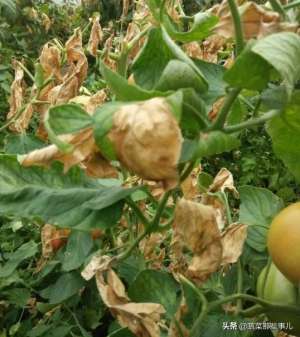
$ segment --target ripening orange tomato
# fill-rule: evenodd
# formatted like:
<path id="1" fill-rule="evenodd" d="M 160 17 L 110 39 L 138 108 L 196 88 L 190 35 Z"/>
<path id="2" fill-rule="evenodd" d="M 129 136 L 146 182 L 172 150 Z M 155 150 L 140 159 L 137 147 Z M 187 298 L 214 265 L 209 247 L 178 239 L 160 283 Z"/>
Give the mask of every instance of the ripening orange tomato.
<path id="1" fill-rule="evenodd" d="M 273 220 L 269 230 L 267 242 L 269 252 L 274 263 L 284 276 L 295 284 L 299 285 L 300 279 L 300 202 L 292 204 L 281 211 Z"/>

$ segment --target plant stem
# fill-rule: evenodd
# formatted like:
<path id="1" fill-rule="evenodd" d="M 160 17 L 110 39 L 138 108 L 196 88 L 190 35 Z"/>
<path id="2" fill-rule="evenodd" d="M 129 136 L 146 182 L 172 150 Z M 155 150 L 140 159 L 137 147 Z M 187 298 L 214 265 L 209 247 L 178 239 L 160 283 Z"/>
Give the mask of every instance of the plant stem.
<path id="1" fill-rule="evenodd" d="M 210 311 L 214 310 L 220 306 L 222 304 L 240 299 L 247 301 L 253 302 L 259 304 L 263 307 L 265 308 L 264 312 L 271 310 L 274 312 L 282 312 L 286 311 L 287 312 L 300 314 L 300 310 L 297 306 L 283 305 L 273 303 L 264 300 L 255 296 L 250 295 L 241 293 L 237 293 L 232 295 L 231 295 L 221 299 L 209 303 L 208 307 L 208 311 Z"/>
<path id="2" fill-rule="evenodd" d="M 124 260 L 128 258 L 131 254 L 132 252 L 139 244 L 150 232 L 150 227 L 149 227 L 137 237 L 128 248 L 127 250 L 126 250 L 118 256 L 116 260 L 119 262 Z"/>
<path id="3" fill-rule="evenodd" d="M 150 222 L 143 213 L 133 200 L 129 197 L 127 199 L 126 197 L 126 202 L 131 208 L 134 212 L 135 214 L 145 226 L 146 227 L 150 226 Z"/>
<path id="4" fill-rule="evenodd" d="M 235 88 L 231 90 L 231 91 L 227 96 L 221 109 L 220 110 L 218 115 L 215 121 L 211 127 L 210 126 L 209 130 L 216 130 L 221 129 L 223 128 L 226 121 L 227 117 L 230 112 L 230 109 L 233 104 L 235 100 L 238 96 L 241 90 L 240 88 Z"/>
<path id="5" fill-rule="evenodd" d="M 296 7 L 300 5 L 300 0 L 295 0 L 297 1 L 294 1 L 283 6 L 283 9 L 286 10 Z"/>
<path id="6" fill-rule="evenodd" d="M 34 84 L 35 80 L 34 77 L 31 73 L 21 62 L 17 61 L 18 65 L 22 68 L 32 81 Z"/>
<path id="7" fill-rule="evenodd" d="M 238 56 L 242 51 L 244 47 L 243 29 L 237 4 L 236 4 L 235 0 L 228 0 L 229 7 L 230 9 L 233 22 L 235 31 L 236 52 L 236 56 Z"/>
<path id="8" fill-rule="evenodd" d="M 241 260 L 239 259 L 237 263 L 237 293 L 242 293 L 243 289 L 243 272 Z M 242 299 L 237 299 L 237 306 L 236 315 L 238 315 L 241 311 L 243 306 Z"/>
<path id="9" fill-rule="evenodd" d="M 201 328 L 201 325 L 204 319 L 208 313 L 208 302 L 206 298 L 202 292 L 191 282 L 186 278 L 184 276 L 180 275 L 180 280 L 188 285 L 194 292 L 200 300 L 202 305 L 201 307 L 201 311 L 198 317 L 194 323 L 190 331 L 190 337 L 195 337 L 199 335 L 199 332 Z"/>
<path id="10" fill-rule="evenodd" d="M 23 107 L 20 108 L 15 115 L 4 124 L 0 127 L 0 132 L 1 132 L 11 125 L 13 123 L 21 116 L 25 109 L 24 105 Z"/>
<path id="11" fill-rule="evenodd" d="M 243 310 L 240 312 L 243 317 L 254 317 L 260 314 L 265 312 L 265 309 L 260 305 L 253 305 L 253 306 L 244 310 Z"/>
<path id="12" fill-rule="evenodd" d="M 160 202 L 159 203 L 156 213 L 149 227 L 151 231 L 152 231 L 158 228 L 160 219 L 170 195 L 171 195 L 172 191 L 173 190 L 168 190 L 163 196 Z"/>
<path id="13" fill-rule="evenodd" d="M 192 160 L 185 169 L 184 169 L 182 174 L 180 178 L 180 183 L 182 183 L 189 175 L 193 169 L 195 164 L 194 160 L 193 162 Z"/>
<path id="14" fill-rule="evenodd" d="M 269 1 L 274 11 L 278 12 L 283 19 L 286 19 L 286 14 L 284 9 L 281 3 L 279 2 L 281 1 L 275 0 L 271 0 Z"/>
<path id="15" fill-rule="evenodd" d="M 127 47 L 129 51 L 133 48 L 135 47 L 135 46 L 144 35 L 146 35 L 150 28 L 151 27 L 148 27 L 143 30 L 137 35 L 129 42 L 128 43 Z"/>
<path id="16" fill-rule="evenodd" d="M 231 214 L 231 212 L 229 204 L 227 195 L 225 191 L 222 191 L 221 194 L 223 200 L 222 201 L 224 202 L 226 214 L 227 220 L 228 225 L 232 224 L 233 220 Z"/>
<path id="17" fill-rule="evenodd" d="M 282 112 L 279 110 L 270 110 L 270 111 L 266 113 L 260 117 L 251 119 L 244 122 L 226 127 L 224 127 L 223 131 L 227 133 L 234 133 L 242 130 L 246 128 L 251 128 L 266 122 L 266 121 L 270 120 L 275 117 L 279 115 Z"/>

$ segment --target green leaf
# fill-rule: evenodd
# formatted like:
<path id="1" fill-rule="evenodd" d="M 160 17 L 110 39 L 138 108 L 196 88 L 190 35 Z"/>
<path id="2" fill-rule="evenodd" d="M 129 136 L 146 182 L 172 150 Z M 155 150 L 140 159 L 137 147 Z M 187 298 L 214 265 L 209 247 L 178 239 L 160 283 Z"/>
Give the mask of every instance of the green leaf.
<path id="1" fill-rule="evenodd" d="M 283 207 L 283 201 L 267 189 L 249 186 L 243 186 L 239 189 L 241 202 L 240 209 L 239 222 L 248 225 L 248 233 L 246 242 L 250 247 L 259 252 L 264 252 L 266 248 L 266 242 L 267 230 L 273 218 Z"/>
<path id="2" fill-rule="evenodd" d="M 148 5 L 151 12 L 154 17 L 158 22 L 160 18 L 160 7 L 162 3 L 162 0 L 147 0 L 147 5 Z"/>
<path id="3" fill-rule="evenodd" d="M 45 146 L 45 143 L 33 135 L 23 133 L 19 135 L 9 134 L 7 138 L 6 136 L 5 142 L 5 146 L 4 150 L 6 154 L 25 154 L 36 149 L 39 149 Z"/>
<path id="4" fill-rule="evenodd" d="M 197 91 L 201 91 L 203 87 L 203 82 L 201 79 L 189 65 L 181 61 L 177 60 L 171 60 L 167 65 L 163 71 L 161 76 L 155 88 L 161 91 L 173 90 L 177 90 L 183 88 L 193 88 Z"/>
<path id="5" fill-rule="evenodd" d="M 70 336 L 70 331 L 72 328 L 72 326 L 57 326 L 59 327 L 51 328 L 51 330 L 46 333 L 48 334 L 44 334 L 43 337 L 61 337 Z M 86 336 L 90 336 L 89 334 Z"/>
<path id="6" fill-rule="evenodd" d="M 117 100 L 124 101 L 129 101 L 146 100 L 154 97 L 161 96 L 165 96 L 169 94 L 154 90 L 146 90 L 136 85 L 129 84 L 127 80 L 116 72 L 113 71 L 109 68 L 101 61 L 100 66 L 101 72 L 107 83 L 107 84 L 116 96 Z"/>
<path id="7" fill-rule="evenodd" d="M 18 322 L 10 326 L 9 331 L 9 336 L 14 336 L 19 330 L 21 326 L 21 322 Z"/>
<path id="8" fill-rule="evenodd" d="M 209 337 L 213 336 L 224 337 L 244 337 L 244 331 L 239 329 L 239 325 L 240 323 L 244 324 L 244 330 L 245 328 L 245 324 L 250 320 L 240 316 L 232 316 L 221 313 L 214 313 L 216 314 L 211 314 L 205 317 L 201 326 L 198 331 L 191 335 L 190 337 Z M 199 332 L 201 328 L 202 333 Z"/>
<path id="9" fill-rule="evenodd" d="M 224 78 L 227 82 L 233 86 L 254 90 L 261 90 L 265 88 L 271 77 L 271 68 L 275 69 L 282 78 L 291 88 L 300 77 L 300 66 L 299 62 L 300 54 L 300 38 L 297 34 L 288 32 L 282 32 L 280 33 L 272 34 L 262 39 L 260 39 L 255 43 L 252 41 L 236 60 L 233 66 L 225 73 Z"/>
<path id="10" fill-rule="evenodd" d="M 62 274 L 56 282 L 40 292 L 40 295 L 44 298 L 48 299 L 50 304 L 56 304 L 61 303 L 79 292 L 79 291 L 85 284 L 85 282 L 78 273 L 74 272 Z"/>
<path id="11" fill-rule="evenodd" d="M 130 255 L 128 258 L 118 263 L 117 270 L 119 276 L 126 281 L 129 285 L 133 283 L 136 277 L 142 270 L 146 269 L 146 263 L 143 256 L 141 255 Z"/>
<path id="12" fill-rule="evenodd" d="M 165 68 L 170 60 L 174 59 L 173 53 L 165 42 L 162 36 L 161 30 L 158 28 L 152 28 L 149 33 L 148 38 L 141 51 L 133 62 L 132 69 L 136 83 L 143 88 L 149 90 L 154 89 L 158 82 Z"/>
<path id="13" fill-rule="evenodd" d="M 68 153 L 73 151 L 74 147 L 70 144 L 60 139 L 58 136 L 63 134 L 74 133 L 88 127 L 92 125 L 92 119 L 79 104 L 71 103 L 54 106 L 49 109 L 44 120 L 45 129 L 47 130 L 48 136 L 51 142 L 57 146 L 62 152 Z"/>
<path id="14" fill-rule="evenodd" d="M 94 136 L 97 146 L 101 149 L 101 153 L 107 158 L 111 160 L 116 160 L 116 156 L 113 144 L 108 138 L 107 135 L 111 129 L 113 125 L 113 118 L 114 114 L 123 104 L 119 102 L 109 102 L 100 107 L 96 109 L 94 116 Z"/>
<path id="15" fill-rule="evenodd" d="M 120 187 L 105 187 L 98 184 L 95 180 L 91 180 L 85 177 L 80 169 L 74 168 L 64 175 L 62 171 L 61 165 L 55 165 L 49 169 L 38 167 L 23 168 L 17 161 L 15 157 L 3 155 L 0 158 L 0 214 L 8 215 L 12 215 L 16 217 L 23 217 L 31 219 L 36 217 L 41 218 L 44 222 L 53 224 L 58 226 L 88 230 L 92 228 L 106 228 L 115 224 L 119 219 L 121 215 L 125 197 L 135 190 L 127 190 Z M 96 206 L 94 200 L 98 200 L 99 204 Z"/>
<path id="16" fill-rule="evenodd" d="M 170 274 L 164 272 L 152 270 L 145 270 L 140 272 L 137 276 L 135 280 L 130 286 L 128 292 L 129 296 L 133 301 L 140 302 L 147 302 L 160 303 L 165 309 L 169 317 L 172 317 L 176 312 L 180 299 L 178 295 L 179 285 Z"/>
<path id="17" fill-rule="evenodd" d="M 261 57 L 269 63 L 281 76 L 289 85 L 293 86 L 296 81 L 300 78 L 300 65 L 299 61 L 300 57 L 300 37 L 296 33 L 286 32 L 282 32 L 278 33 L 269 35 L 263 39 L 258 40 L 258 42 L 253 46 L 252 51 Z"/>
<path id="18" fill-rule="evenodd" d="M 284 85 L 278 86 L 273 85 L 268 88 L 262 92 L 261 97 L 261 101 L 262 107 L 266 110 L 272 110 L 274 109 L 279 110 L 283 110 L 286 106 L 288 102 L 289 96 L 287 88 Z"/>
<path id="19" fill-rule="evenodd" d="M 10 256 L 8 261 L 2 266 L 0 266 L 0 278 L 3 277 L 7 277 L 11 275 L 21 262 L 33 256 L 37 253 L 38 249 L 38 245 L 33 241 L 28 241 L 30 242 L 25 243 L 21 246 L 13 253 Z"/>
<path id="20" fill-rule="evenodd" d="M 216 64 L 203 61 L 204 60 L 193 59 L 193 61 L 197 67 L 201 72 L 204 76 L 209 84 L 209 87 L 207 92 L 201 95 L 201 98 L 209 105 L 208 110 L 210 110 L 210 106 L 219 98 L 226 95 L 226 90 L 227 84 L 224 80 L 223 77 L 226 69 L 221 65 Z"/>
<path id="21" fill-rule="evenodd" d="M 192 59 L 188 57 L 185 53 L 171 38 L 168 34 L 164 27 L 161 27 L 162 32 L 162 36 L 165 43 L 166 44 L 173 55 L 173 58 L 175 58 L 187 64 L 195 71 L 202 83 L 202 87 L 201 92 L 206 92 L 208 89 L 208 83 L 202 72 L 195 64 Z"/>
<path id="22" fill-rule="evenodd" d="M 248 45 L 241 54 L 237 57 L 233 66 L 224 73 L 224 80 L 228 82 L 231 86 L 244 88 L 251 90 L 261 90 L 265 88 L 270 79 L 271 67 L 267 61 L 253 52 L 251 48 L 253 46 L 254 42 L 248 44 Z"/>
<path id="23" fill-rule="evenodd" d="M 54 328 L 50 325 L 40 324 L 37 324 L 32 330 L 28 332 L 27 336 L 30 337 L 37 337 L 42 336 L 51 329 Z"/>
<path id="24" fill-rule="evenodd" d="M 85 232 L 73 230 L 69 237 L 66 249 L 64 253 L 64 257 L 62 265 L 62 269 L 65 271 L 70 271 L 79 268 L 84 262 L 91 250 L 93 246 L 93 242 L 90 232 Z"/>
<path id="25" fill-rule="evenodd" d="M 182 114 L 180 121 L 180 126 L 185 136 L 193 138 L 197 136 L 202 129 L 206 128 L 209 122 L 207 116 L 205 103 L 200 96 L 196 93 L 194 89 L 183 89 Z"/>
<path id="26" fill-rule="evenodd" d="M 198 141 L 194 140 L 187 140 L 184 145 L 182 151 L 180 162 L 188 161 L 192 159 L 203 158 L 218 154 L 220 154 L 224 152 L 228 152 L 240 146 L 240 141 L 234 136 L 226 134 L 220 131 L 213 131 L 208 133 L 204 133 L 200 135 L 200 139 Z"/>
<path id="27" fill-rule="evenodd" d="M 194 16 L 194 20 L 192 25 L 189 31 L 185 32 L 178 31 L 174 26 L 170 19 L 167 15 L 164 15 L 163 23 L 169 35 L 175 40 L 186 43 L 194 41 L 199 41 L 204 39 L 210 35 L 214 26 L 219 22 L 218 17 L 208 13 L 199 12 Z"/>
<path id="28" fill-rule="evenodd" d="M 300 92 L 298 89 L 293 95 L 290 101 L 281 115 L 272 119 L 267 125 L 267 131 L 272 139 L 274 152 L 284 163 L 295 177 L 298 182 L 300 182 L 300 151 L 299 147 L 300 141 Z"/>
<path id="29" fill-rule="evenodd" d="M 3 292 L 3 296 L 4 294 L 7 298 L 8 302 L 9 302 L 22 308 L 26 305 L 31 295 L 30 291 L 28 289 L 24 288 L 12 288 L 8 290 Z"/>
<path id="30" fill-rule="evenodd" d="M 92 119 L 90 115 L 78 104 L 72 103 L 67 104 L 63 104 L 52 107 L 49 110 L 46 117 L 47 125 L 56 135 L 75 133 L 79 131 L 92 125 Z"/>

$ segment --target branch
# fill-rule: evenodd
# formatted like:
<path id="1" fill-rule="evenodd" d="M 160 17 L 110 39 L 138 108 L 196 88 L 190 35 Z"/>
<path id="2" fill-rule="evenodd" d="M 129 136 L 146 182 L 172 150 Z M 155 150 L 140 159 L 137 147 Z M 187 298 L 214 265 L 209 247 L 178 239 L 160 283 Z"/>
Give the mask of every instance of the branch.
<path id="1" fill-rule="evenodd" d="M 228 0 L 229 7 L 230 9 L 233 22 L 235 31 L 236 51 L 236 55 L 239 55 L 242 51 L 244 47 L 243 29 L 242 26 L 239 11 L 237 6 L 235 0 Z"/>
<path id="2" fill-rule="evenodd" d="M 235 100 L 238 96 L 241 90 L 240 88 L 234 88 L 236 89 L 232 89 L 230 93 L 228 94 L 220 111 L 215 121 L 211 127 L 208 129 L 212 130 L 215 130 L 222 129 L 230 112 L 230 110 Z"/>
<path id="3" fill-rule="evenodd" d="M 244 122 L 226 127 L 224 127 L 223 131 L 226 133 L 234 133 L 242 130 L 246 128 L 250 128 L 264 123 L 267 121 L 272 119 L 280 114 L 282 112 L 279 110 L 270 110 L 270 111 L 266 113 L 260 117 L 251 119 Z"/>

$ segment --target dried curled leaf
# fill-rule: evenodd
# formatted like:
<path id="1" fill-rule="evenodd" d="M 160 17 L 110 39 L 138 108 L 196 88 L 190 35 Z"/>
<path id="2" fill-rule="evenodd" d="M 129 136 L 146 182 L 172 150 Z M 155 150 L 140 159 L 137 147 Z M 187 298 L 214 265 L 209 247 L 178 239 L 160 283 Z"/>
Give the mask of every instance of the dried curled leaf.
<path id="1" fill-rule="evenodd" d="M 25 92 L 24 71 L 21 66 L 21 64 L 17 61 L 13 61 L 13 67 L 15 71 L 15 77 L 13 82 L 11 86 L 11 94 L 9 100 L 10 109 L 7 115 L 7 120 L 14 118 L 15 120 L 9 127 L 12 131 L 19 132 L 26 130 L 30 122 L 33 111 L 32 104 L 25 104 L 24 100 Z"/>
<path id="2" fill-rule="evenodd" d="M 50 19 L 45 13 L 41 13 L 41 18 L 43 27 L 44 27 L 46 32 L 48 32 L 51 27 L 52 23 Z"/>
<path id="3" fill-rule="evenodd" d="M 150 180 L 163 181 L 167 189 L 174 187 L 177 183 L 178 176 L 176 166 L 181 152 L 182 138 L 179 126 L 176 120 L 172 114 L 169 106 L 163 98 L 154 98 L 144 102 L 126 105 L 122 106 L 114 115 L 113 126 L 109 134 L 110 139 L 114 145 L 119 161 L 130 170 L 142 177 Z"/>
<path id="4" fill-rule="evenodd" d="M 238 258 L 240 257 L 247 234 L 247 225 L 241 224 L 231 224 L 222 234 L 222 240 L 221 238 L 223 248 L 222 265 L 233 263 L 237 262 Z"/>
<path id="5" fill-rule="evenodd" d="M 107 273 L 107 280 L 105 281 L 103 272 L 96 272 L 96 281 L 99 292 L 104 303 L 110 310 L 113 316 L 115 316 L 121 326 L 126 327 L 138 337 L 160 337 L 160 329 L 158 324 L 161 316 L 165 311 L 162 305 L 154 303 L 137 303 L 131 302 L 126 293 L 124 285 L 115 272 L 110 268 Z"/>
<path id="6" fill-rule="evenodd" d="M 88 50 L 91 55 L 95 57 L 97 56 L 97 52 L 99 44 L 102 42 L 103 36 L 102 29 L 99 20 L 99 16 L 97 16 L 93 18 L 93 23 L 89 40 L 88 45 Z"/>
<path id="7" fill-rule="evenodd" d="M 58 229 L 54 226 L 49 224 L 45 224 L 42 228 L 41 232 L 42 252 L 42 256 L 45 260 L 46 259 L 52 256 L 55 252 L 57 250 L 63 245 L 65 244 L 68 237 L 70 233 L 70 229 Z"/>
<path id="8" fill-rule="evenodd" d="M 221 235 L 217 225 L 215 214 L 212 207 L 191 201 L 181 199 L 176 206 L 175 212 L 174 229 L 172 241 L 172 249 L 178 259 L 182 254 L 182 250 L 184 246 L 188 247 L 193 254 L 192 261 L 188 267 L 187 274 L 194 279 L 201 282 L 206 280 L 209 276 L 212 273 L 218 269 L 221 263 L 222 254 Z"/>
<path id="9" fill-rule="evenodd" d="M 67 59 L 68 62 L 71 67 L 71 77 L 75 76 L 78 80 L 78 90 L 87 75 L 88 64 L 86 56 L 85 56 L 82 44 L 82 34 L 80 29 L 75 29 L 74 33 L 65 44 Z"/>
<path id="10" fill-rule="evenodd" d="M 270 34 L 282 31 L 291 31 L 296 32 L 298 25 L 293 23 L 281 22 L 280 15 L 276 12 L 269 10 L 265 7 L 254 2 L 249 1 L 240 6 L 239 5 L 239 10 L 243 27 L 244 35 L 246 39 L 256 38 L 260 38 Z M 225 0 L 220 4 L 214 6 L 208 11 L 219 17 L 219 22 L 214 29 L 215 33 L 226 38 L 230 38 L 234 37 L 234 27 L 228 5 L 226 0 Z"/>
<path id="11" fill-rule="evenodd" d="M 218 226 L 221 231 L 225 226 L 226 220 L 228 221 L 224 202 L 223 198 L 220 196 L 219 192 L 223 192 L 228 191 L 232 192 L 235 197 L 238 198 L 239 194 L 234 185 L 233 177 L 230 171 L 223 167 L 218 173 L 214 179 L 212 184 L 209 187 L 207 193 L 203 194 L 201 200 L 203 204 L 212 206 L 215 212 Z"/>
<path id="12" fill-rule="evenodd" d="M 72 152 L 67 154 L 60 151 L 56 145 L 50 145 L 44 148 L 33 151 L 21 157 L 20 156 L 20 161 L 23 166 L 27 166 L 38 165 L 47 166 L 51 165 L 52 161 L 57 160 L 64 164 L 64 171 L 67 172 L 73 165 L 81 164 L 83 169 L 84 169 L 88 175 L 97 178 L 117 177 L 117 170 L 108 162 L 104 158 L 96 147 L 92 129 L 86 129 L 76 134 L 66 135 L 60 136 L 61 140 L 70 143 L 75 148 Z M 102 90 L 92 96 L 78 96 L 69 101 L 83 105 L 86 111 L 91 115 L 93 114 L 97 106 L 103 104 L 106 98 L 106 93 Z"/>
<path id="13" fill-rule="evenodd" d="M 87 265 L 81 273 L 81 275 L 84 279 L 88 281 L 93 278 L 96 274 L 98 272 L 102 272 L 106 271 L 110 268 L 112 263 L 114 259 L 110 256 L 98 254 L 95 254 Z"/>
<path id="14" fill-rule="evenodd" d="M 151 261 L 149 266 L 154 269 L 161 269 L 162 267 L 163 261 L 165 257 L 165 250 L 164 248 L 160 248 L 161 243 L 165 240 L 164 236 L 160 233 L 152 233 L 150 236 L 142 240 L 139 245 L 140 250 L 142 251 L 144 256 L 145 260 L 150 261 Z"/>
<path id="15" fill-rule="evenodd" d="M 62 80 L 61 69 L 61 53 L 59 49 L 55 46 L 51 46 L 48 42 L 43 46 L 42 51 L 39 59 L 42 67 L 44 71 L 44 77 L 47 78 L 53 75 L 60 81 Z"/>
<path id="16" fill-rule="evenodd" d="M 217 222 L 217 216 L 213 207 L 182 199 L 176 205 L 175 213 L 174 228 L 171 246 L 172 253 L 171 257 L 173 261 L 172 269 L 176 272 L 180 272 L 186 275 L 194 281 L 201 284 L 214 272 L 218 270 L 221 265 L 225 265 L 236 262 L 241 255 L 247 232 L 247 226 L 240 224 L 231 224 L 222 234 L 218 227 Z M 183 252 L 184 247 L 189 248 L 193 255 L 189 262 Z"/>
<path id="17" fill-rule="evenodd" d="M 200 173 L 201 169 L 201 167 L 200 166 L 194 169 L 193 169 L 189 176 L 181 183 L 181 188 L 185 199 L 190 200 L 196 199 L 197 198 L 199 194 L 198 183 L 198 177 Z"/>
<path id="18" fill-rule="evenodd" d="M 231 172 L 225 168 L 222 168 L 218 173 L 214 179 L 213 183 L 209 186 L 209 192 L 216 192 L 220 191 L 224 192 L 224 191 L 228 190 L 233 193 L 236 198 L 238 198 L 239 194 L 234 185 L 234 182 L 233 177 Z"/>

